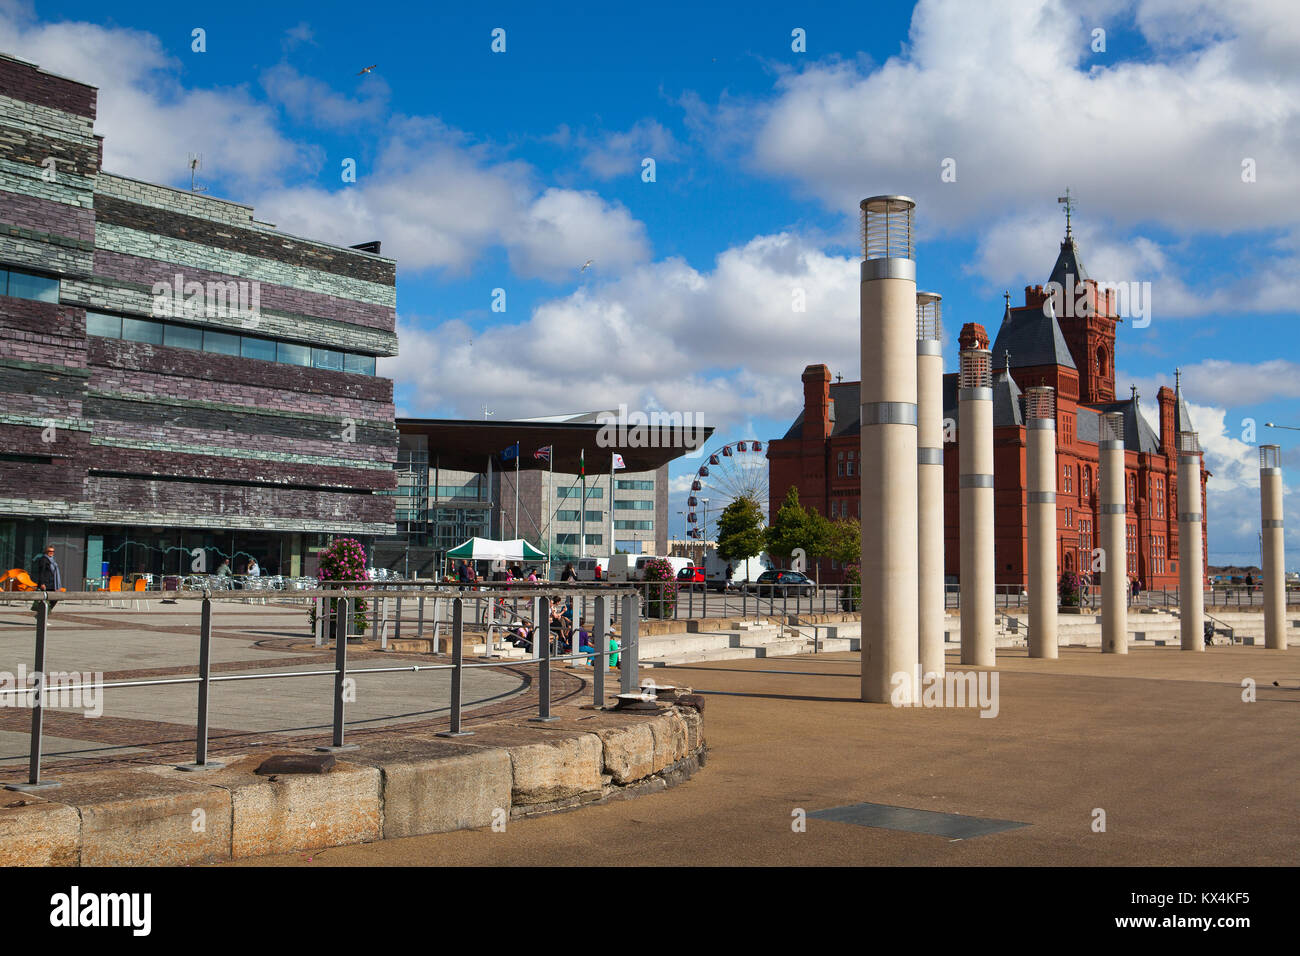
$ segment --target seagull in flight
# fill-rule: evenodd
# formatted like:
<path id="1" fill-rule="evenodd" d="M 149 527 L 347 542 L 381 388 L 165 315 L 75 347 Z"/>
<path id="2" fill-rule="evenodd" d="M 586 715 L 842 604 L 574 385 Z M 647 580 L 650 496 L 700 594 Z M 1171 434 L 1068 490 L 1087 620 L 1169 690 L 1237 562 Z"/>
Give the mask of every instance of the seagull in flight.
<path id="1" fill-rule="evenodd" d="M 587 271 L 588 268 L 592 266 L 594 259 L 589 258 L 580 269 L 580 273 Z"/>
<path id="2" fill-rule="evenodd" d="M 370 72 L 377 68 L 377 64 L 374 64 L 363 69 L 356 74 L 359 76 Z"/>

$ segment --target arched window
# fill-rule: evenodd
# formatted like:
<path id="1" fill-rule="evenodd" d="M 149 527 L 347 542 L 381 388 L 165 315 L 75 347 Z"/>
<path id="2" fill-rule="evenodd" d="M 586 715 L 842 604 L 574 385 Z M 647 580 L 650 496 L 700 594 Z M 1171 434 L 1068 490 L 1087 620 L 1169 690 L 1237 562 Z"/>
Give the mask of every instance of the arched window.
<path id="1" fill-rule="evenodd" d="M 1098 373 L 1103 375 L 1107 374 L 1107 355 L 1104 345 L 1097 348 L 1096 359 L 1096 369 Z"/>
<path id="2" fill-rule="evenodd" d="M 1090 495 L 1091 476 L 1091 468 L 1081 467 L 1081 497 L 1086 500 Z"/>

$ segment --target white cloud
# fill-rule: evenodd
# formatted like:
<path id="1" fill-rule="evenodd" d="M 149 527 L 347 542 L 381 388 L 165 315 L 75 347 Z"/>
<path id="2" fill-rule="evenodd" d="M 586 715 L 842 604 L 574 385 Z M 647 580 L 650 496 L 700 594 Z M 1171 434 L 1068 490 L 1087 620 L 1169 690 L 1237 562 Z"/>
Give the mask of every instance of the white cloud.
<path id="1" fill-rule="evenodd" d="M 260 83 L 270 100 L 282 106 L 295 120 L 337 130 L 350 129 L 360 124 L 376 122 L 386 114 L 391 91 L 386 81 L 374 73 L 353 78 L 360 94 L 355 97 L 342 96 L 322 80 L 304 75 L 287 63 L 283 62 L 260 73 Z"/>
<path id="2" fill-rule="evenodd" d="M 604 201 L 596 193 L 550 188 L 533 202 L 516 228 L 508 227 L 502 239 L 510 249 L 510 259 L 515 272 L 524 277 L 560 278 L 574 275 L 588 259 L 595 258 L 594 268 L 619 271 L 649 258 L 650 249 L 643 224 L 632 217 L 623 205 Z"/>
<path id="3" fill-rule="evenodd" d="M 670 130 L 655 120 L 641 119 L 626 131 L 610 133 L 597 137 L 580 136 L 577 144 L 587 151 L 582 161 L 583 166 L 598 178 L 609 179 L 619 176 L 640 176 L 642 160 L 649 157 L 659 164 L 679 158 L 682 148 Z"/>
<path id="4" fill-rule="evenodd" d="M 1023 0 L 994 5 L 947 0 L 921 0 L 913 13 L 909 46 L 877 68 L 828 60 L 778 77 L 776 99 L 713 118 L 720 124 L 752 128 L 751 157 L 758 170 L 791 179 L 830 208 L 854 213 L 863 195 L 898 191 L 918 198 L 921 220 L 945 229 L 1048 203 L 1068 184 L 1083 201 L 1084 216 L 1128 227 L 1150 222 L 1219 234 L 1266 227 L 1290 228 L 1300 187 L 1300 169 L 1291 160 L 1300 148 L 1300 73 L 1292 67 L 1300 52 L 1300 35 L 1286 3 L 1200 3 L 1206 24 L 1179 19 L 1182 9 L 1167 2 L 1093 6 L 1097 14 L 1059 0 Z M 1099 24 L 1121 32 L 1132 9 L 1156 55 L 1152 62 L 1125 62 L 1090 50 L 1091 29 Z M 947 157 L 957 160 L 957 182 L 940 182 L 940 163 Z M 1247 156 L 1257 163 L 1257 182 L 1242 183 L 1240 165 Z M 1207 40 L 1208 46 L 1186 49 L 1190 39 Z M 1278 65 L 1278 69 L 1259 69 L 1260 58 Z"/>
<path id="5" fill-rule="evenodd" d="M 188 90 L 180 83 L 181 62 L 168 54 L 156 36 L 141 31 L 70 21 L 41 24 L 29 7 L 0 6 L 0 49 L 12 51 L 46 70 L 99 87 L 96 131 L 104 135 L 104 165 L 107 170 L 151 181 L 177 183 L 188 178 L 187 152 L 203 153 L 204 165 L 200 179 L 259 184 L 276 180 L 287 170 L 307 168 L 316 156 L 315 150 L 292 143 L 278 132 L 274 111 L 240 87 Z"/>
<path id="6" fill-rule="evenodd" d="M 460 320 L 430 326 L 405 317 L 399 330 L 403 354 L 380 368 L 417 391 L 409 403 L 422 415 L 434 410 L 472 416 L 490 393 L 492 406 L 501 417 L 526 417 L 539 409 L 616 407 L 621 402 L 633 408 L 705 413 L 721 437 L 756 417 L 785 416 L 801 402 L 801 385 L 792 371 L 835 355 L 842 364 L 832 369 L 851 380 L 858 375 L 858 262 L 829 256 L 794 234 L 761 236 L 718 255 L 712 271 L 702 273 L 676 258 L 635 266 L 617 280 L 583 287 L 569 295 L 541 303 L 526 319 L 473 332 Z M 793 311 L 795 289 L 804 290 L 807 312 Z"/>

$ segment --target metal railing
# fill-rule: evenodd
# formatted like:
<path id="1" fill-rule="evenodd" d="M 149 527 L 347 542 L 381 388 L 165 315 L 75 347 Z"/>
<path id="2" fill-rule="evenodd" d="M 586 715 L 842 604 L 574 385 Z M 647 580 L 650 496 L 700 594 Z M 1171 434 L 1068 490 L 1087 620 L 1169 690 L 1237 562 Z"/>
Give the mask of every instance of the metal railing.
<path id="1" fill-rule="evenodd" d="M 294 604 L 303 601 L 333 602 L 334 663 L 332 668 L 268 673 L 212 675 L 211 667 L 212 611 L 213 601 L 248 603 L 253 596 L 237 592 L 175 592 L 176 601 L 201 601 L 198 670 L 194 676 L 56 685 L 59 694 L 120 688 L 171 685 L 196 685 L 195 760 L 177 769 L 198 771 L 222 767 L 208 757 L 208 733 L 212 685 L 238 681 L 333 676 L 331 744 L 316 748 L 325 752 L 358 749 L 345 741 L 348 680 L 364 675 L 449 671 L 451 680 L 449 729 L 439 736 L 464 736 L 473 732 L 463 730 L 463 675 L 467 669 L 539 664 L 537 721 L 556 720 L 551 714 L 551 664 L 579 660 L 593 664 L 592 696 L 596 706 L 604 706 L 607 662 L 612 653 L 620 655 L 620 693 L 639 694 L 638 668 L 639 595 L 628 589 L 609 589 L 595 596 L 589 650 L 560 655 L 552 653 L 549 597 L 537 595 L 536 658 L 530 661 L 511 659 L 465 662 L 465 601 L 491 600 L 491 595 L 443 588 L 437 596 L 449 602 L 452 662 L 349 668 L 347 652 L 349 631 L 354 623 L 357 601 L 376 598 L 376 589 L 343 588 L 296 593 L 290 599 Z M 110 601 L 109 592 L 77 592 L 71 593 L 23 592 L 23 600 L 35 604 L 32 686 L 4 692 L 4 696 L 30 698 L 32 714 L 27 782 L 7 784 L 6 789 L 25 791 L 46 789 L 60 784 L 41 777 L 42 738 L 48 676 L 46 672 L 48 620 L 51 601 L 63 604 L 102 604 Z M 611 651 L 606 601 L 617 604 L 621 598 L 623 627 L 619 646 Z M 402 592 L 401 597 L 427 598 L 430 588 Z M 547 588 L 550 593 L 563 593 L 568 588 Z"/>

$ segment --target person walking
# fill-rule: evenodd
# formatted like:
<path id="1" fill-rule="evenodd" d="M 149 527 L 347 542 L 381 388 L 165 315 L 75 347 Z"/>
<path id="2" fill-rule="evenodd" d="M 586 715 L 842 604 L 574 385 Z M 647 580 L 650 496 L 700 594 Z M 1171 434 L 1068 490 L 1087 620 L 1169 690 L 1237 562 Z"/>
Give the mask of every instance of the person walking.
<path id="1" fill-rule="evenodd" d="M 51 544 L 47 544 L 43 554 L 36 560 L 32 576 L 38 589 L 45 592 L 53 592 L 57 593 L 63 589 L 61 570 L 55 557 L 55 547 Z M 52 614 L 57 601 L 50 600 L 48 604 L 47 616 Z M 37 609 L 39 602 L 33 602 L 32 607 L 34 613 Z"/>

